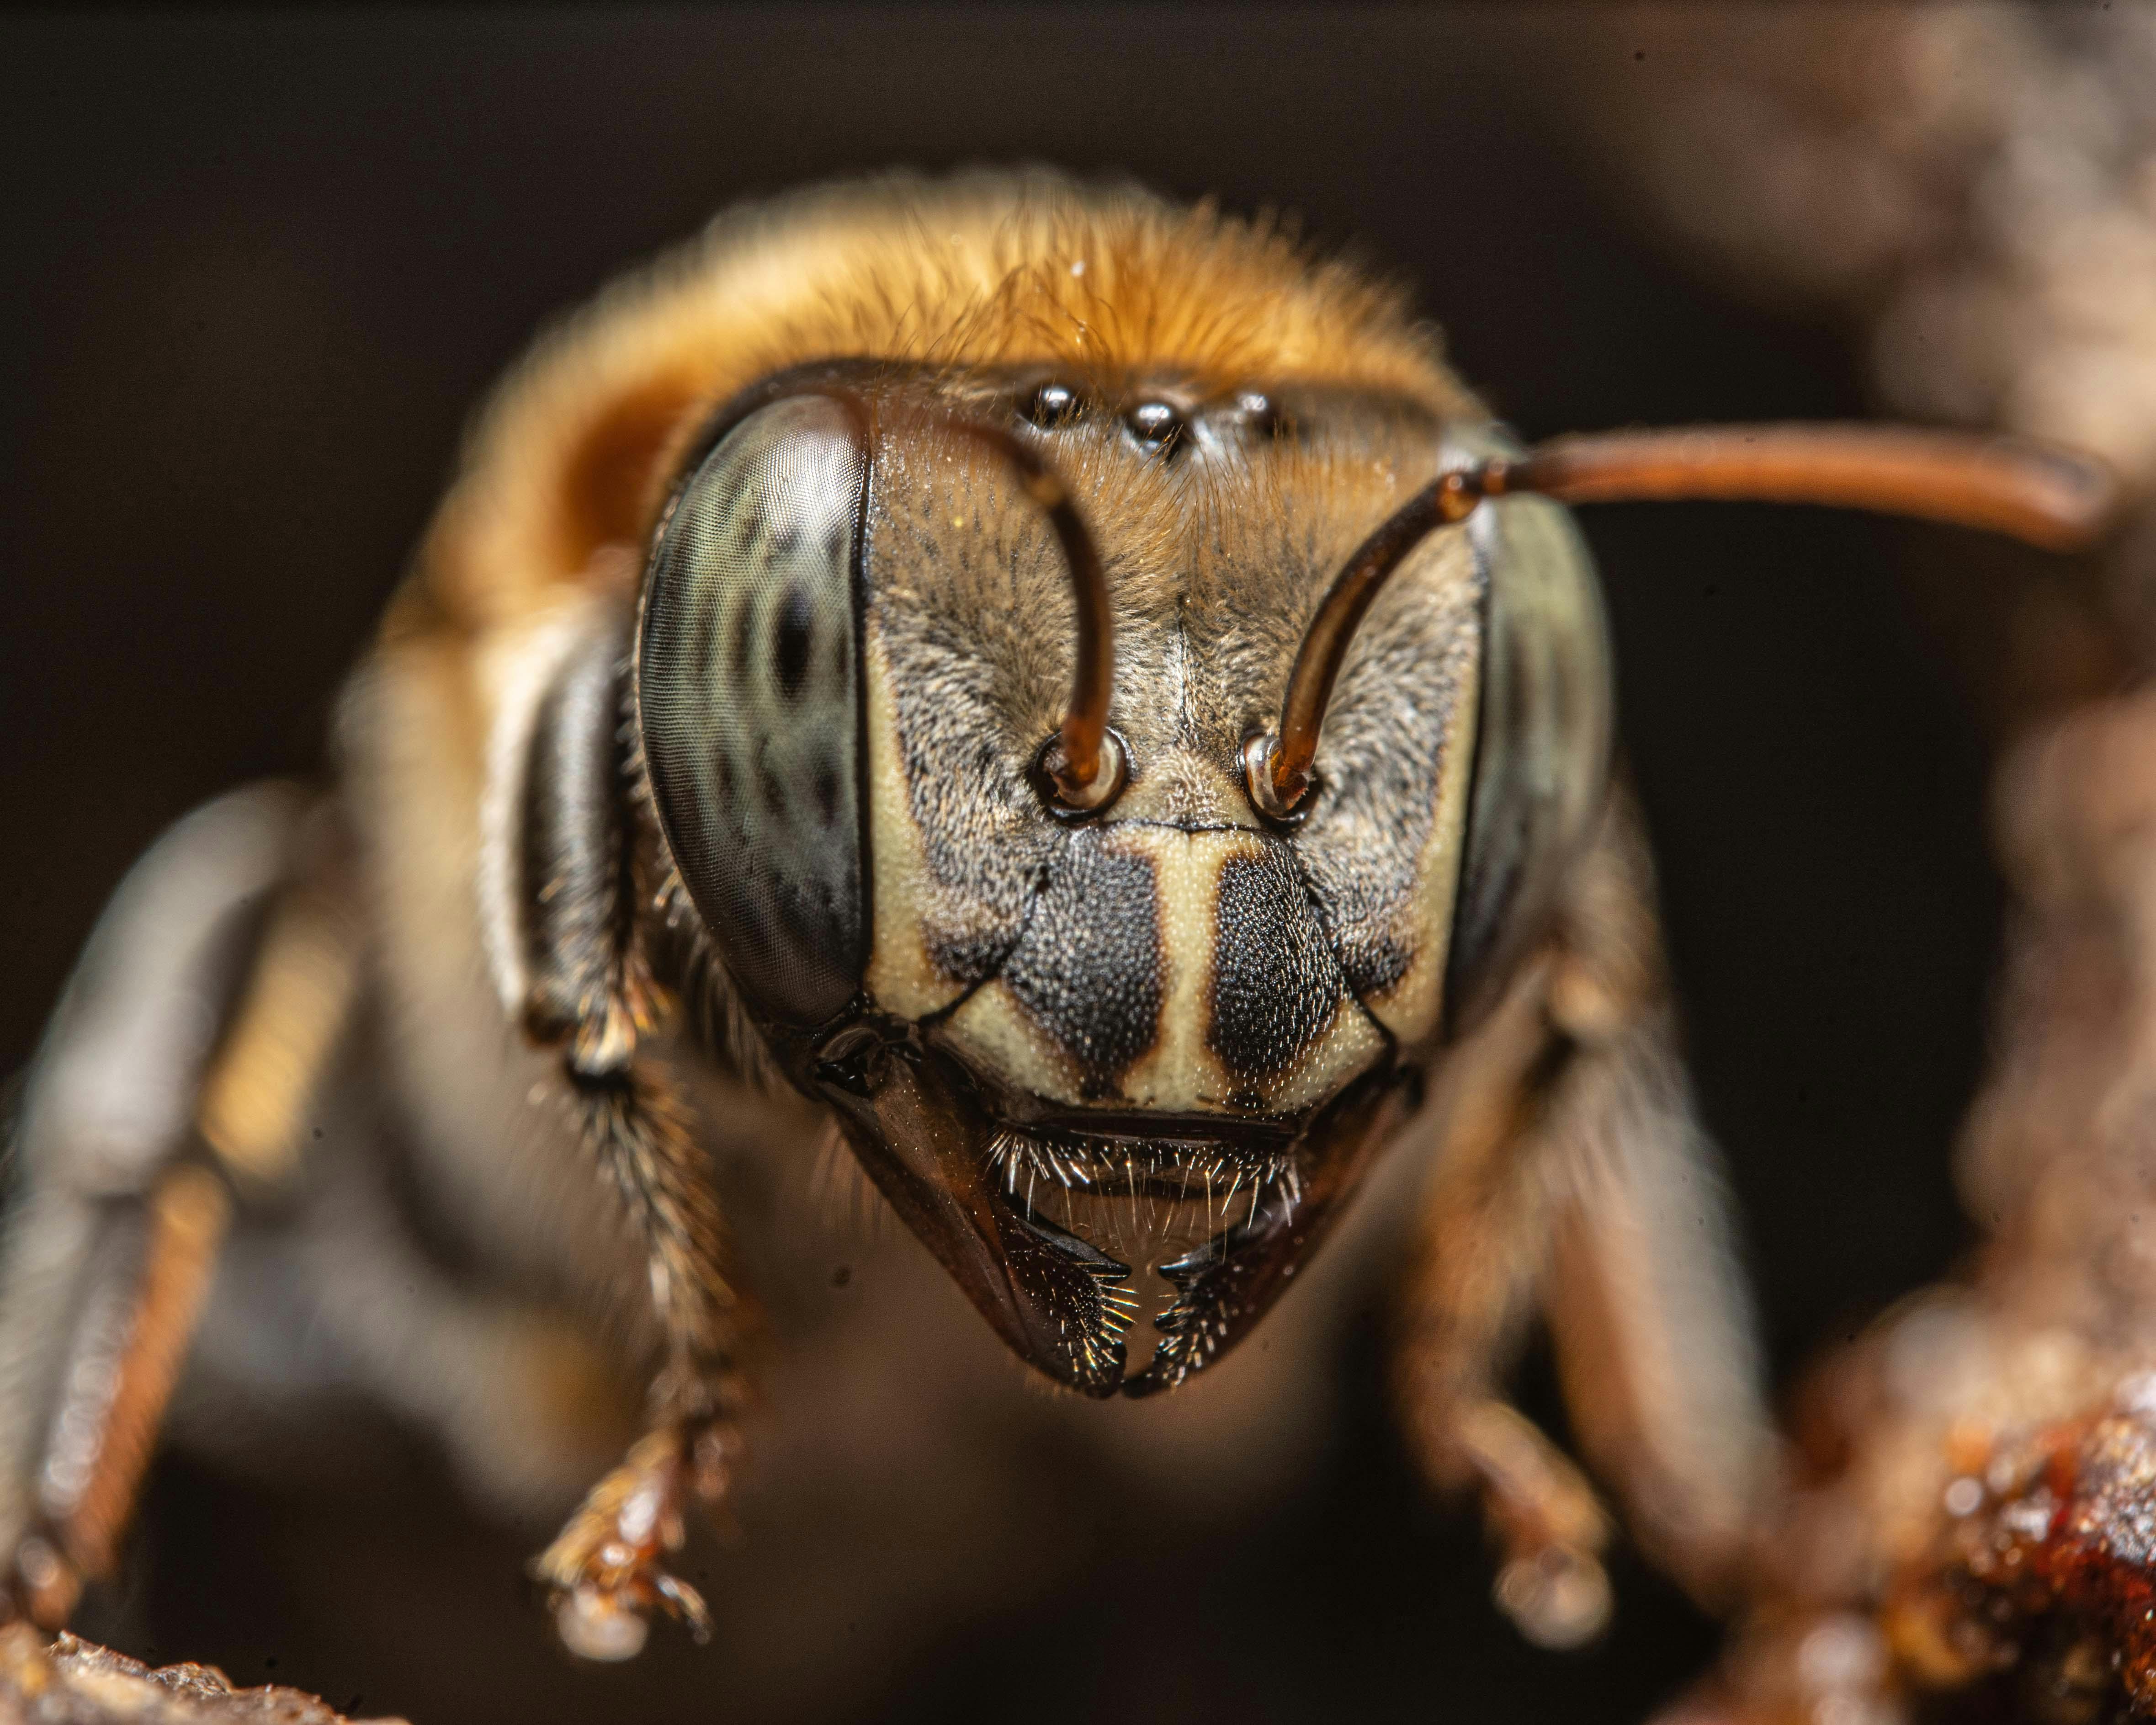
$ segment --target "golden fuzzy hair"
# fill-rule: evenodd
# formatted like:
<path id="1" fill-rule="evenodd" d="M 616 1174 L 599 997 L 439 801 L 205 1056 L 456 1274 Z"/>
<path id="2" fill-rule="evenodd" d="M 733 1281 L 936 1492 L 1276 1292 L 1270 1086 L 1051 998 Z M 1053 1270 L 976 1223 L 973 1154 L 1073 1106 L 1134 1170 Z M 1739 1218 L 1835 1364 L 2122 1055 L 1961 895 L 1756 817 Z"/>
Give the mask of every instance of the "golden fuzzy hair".
<path id="1" fill-rule="evenodd" d="M 1182 208 L 1128 185 L 1093 186 L 1035 169 L 931 179 L 896 175 L 814 191 L 722 215 L 702 237 L 615 285 L 546 337 L 501 389 L 474 428 L 463 470 L 424 545 L 416 600 L 430 620 L 468 631 L 515 619 L 582 576 L 602 547 L 642 540 L 667 476 L 664 459 L 718 403 L 763 376 L 819 358 L 870 357 L 959 366 L 1048 362 L 1092 377 L 1175 374 L 1208 389 L 1246 382 L 1320 381 L 1406 395 L 1442 412 L 1472 411 L 1471 400 L 1442 363 L 1435 331 L 1412 319 L 1404 294 L 1337 260 L 1316 260 L 1274 221 L 1229 218 L 1209 203 Z"/>

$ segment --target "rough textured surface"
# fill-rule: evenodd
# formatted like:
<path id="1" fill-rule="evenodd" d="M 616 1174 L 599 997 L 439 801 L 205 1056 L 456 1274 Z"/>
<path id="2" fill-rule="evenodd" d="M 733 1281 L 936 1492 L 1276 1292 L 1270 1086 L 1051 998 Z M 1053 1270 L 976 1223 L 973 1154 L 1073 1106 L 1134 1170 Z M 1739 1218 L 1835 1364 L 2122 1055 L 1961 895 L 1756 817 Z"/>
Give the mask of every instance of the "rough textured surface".
<path id="1" fill-rule="evenodd" d="M 1803 13 L 1641 8 L 1604 16 L 1573 62 L 1604 100 L 1580 106 L 1625 196 L 1705 268 L 1765 300 L 1825 311 L 1864 343 L 1881 410 L 2076 441 L 2107 456 L 2143 504 L 2092 580 L 2030 593 L 2026 571 L 1998 585 L 1991 680 L 2003 724 L 2021 732 L 1995 783 L 1996 845 L 2015 899 L 1997 1008 L 1997 1052 L 1959 1146 L 1958 1180 L 1982 1240 L 1957 1280 L 1915 1296 L 1820 1365 L 1795 1400 L 1784 1507 L 1756 1536 L 1743 1625 L 1712 1685 L 1680 1708 L 1686 1716 L 1867 1725 L 1923 1717 L 2030 1719 L 2060 1725 L 2156 1713 L 2156 697 L 2135 692 L 2155 648 L 2156 541 L 2146 503 L 2156 472 L 2156 15 L 2145 9 L 1962 6 Z M 1959 546 L 1946 578 L 1971 608 L 1969 560 Z"/>
<path id="2" fill-rule="evenodd" d="M 0 1632 L 0 1725 L 346 1725 L 343 1717 L 320 1701 L 293 1688 L 269 1686 L 236 1690 L 216 1668 L 185 1663 L 157 1669 L 64 1633 L 48 1645 L 36 1630 L 19 1624 Z M 379 1720 L 371 1725 L 399 1725 L 399 1722 Z"/>
<path id="3" fill-rule="evenodd" d="M 1630 145 L 1601 162 L 1650 198 L 1665 230 L 1748 290 L 1814 307 L 1828 305 L 1861 320 L 1883 401 L 1903 416 L 2000 426 L 2092 447 L 2136 480 L 2156 475 L 2156 226 L 2149 170 L 2156 152 L 2156 13 L 2133 6 L 2046 8 L 1991 4 L 1834 9 L 1633 8 L 1605 24 L 1636 55 L 1631 75 L 1598 74 L 1581 112 Z"/>
<path id="4" fill-rule="evenodd" d="M 2101 454 L 2144 501 L 2156 487 L 2156 10 L 2130 5 L 2049 8 L 1994 3 L 1789 8 L 1655 4 L 1614 8 L 1558 42 L 1548 91 L 1584 145 L 1576 165 L 1708 278 L 1777 311 L 1830 322 L 1866 359 L 1870 386 L 1882 415 L 2061 439 Z M 2023 567 L 2000 576 L 1984 549 L 1956 555 L 1952 570 L 1912 569 L 1912 584 L 1948 639 L 1989 630 L 1971 680 L 2010 726 L 2035 711 L 2114 688 L 2156 655 L 2156 528 L 2144 507 L 2107 563 L 2097 611 Z"/>
<path id="5" fill-rule="evenodd" d="M 1919 1295 L 1820 1368 L 1800 1398 L 1794 1435 L 1795 1489 L 1756 1548 L 1750 1617 L 1727 1666 L 1727 1705 L 1744 1717 L 1854 1725 L 1941 1708 L 2071 1725 L 2124 1712 L 2156 1714 L 2156 1245 L 2148 1183 L 2156 1124 L 2149 909 L 2156 885 L 2156 701 L 2143 695 L 2094 705 L 2042 731 L 2006 766 L 2000 787 L 2001 845 L 2020 897 L 2002 995 L 2002 1051 L 1967 1129 L 1958 1168 L 1966 1201 L 1989 1233 L 1960 1281 Z"/>

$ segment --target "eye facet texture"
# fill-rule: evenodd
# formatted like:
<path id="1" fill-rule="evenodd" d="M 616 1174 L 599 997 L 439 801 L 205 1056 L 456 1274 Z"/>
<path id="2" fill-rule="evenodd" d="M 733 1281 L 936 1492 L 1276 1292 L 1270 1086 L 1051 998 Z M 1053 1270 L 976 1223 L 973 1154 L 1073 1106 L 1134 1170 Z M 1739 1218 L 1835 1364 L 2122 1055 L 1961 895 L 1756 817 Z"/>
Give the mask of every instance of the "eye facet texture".
<path id="1" fill-rule="evenodd" d="M 870 944 L 860 809 L 860 696 L 855 577 L 865 457 L 851 415 L 837 400 L 808 394 L 760 408 L 723 436 L 684 488 L 653 557 L 639 641 L 639 706 L 654 798 L 684 880 L 735 983 L 759 1014 L 797 1028 L 818 1026 L 844 1009 L 858 988 Z"/>

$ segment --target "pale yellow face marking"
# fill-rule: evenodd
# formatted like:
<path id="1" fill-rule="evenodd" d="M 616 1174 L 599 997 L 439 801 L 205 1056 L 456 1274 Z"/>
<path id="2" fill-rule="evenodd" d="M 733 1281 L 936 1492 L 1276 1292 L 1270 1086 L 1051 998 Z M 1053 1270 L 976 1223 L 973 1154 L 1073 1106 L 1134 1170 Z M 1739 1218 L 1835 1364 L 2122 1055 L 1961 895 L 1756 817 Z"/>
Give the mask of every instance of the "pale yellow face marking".
<path id="1" fill-rule="evenodd" d="M 1162 1012 L 1157 1043 L 1124 1076 L 1122 1096 L 1091 1104 L 1174 1113 L 1230 1112 L 1228 1098 L 1238 1085 L 1209 1047 L 1219 882 L 1223 866 L 1233 857 L 1258 855 L 1266 841 L 1251 830 L 1190 832 L 1159 826 L 1119 824 L 1111 829 L 1116 848 L 1148 858 L 1155 871 L 1161 941 Z M 997 979 L 980 988 L 948 1021 L 952 1045 L 978 1068 L 1046 1100 L 1085 1106 L 1075 1066 L 1060 1046 L 1038 1028 L 1007 985 Z M 1384 1039 L 1344 993 L 1330 1024 L 1311 1044 L 1290 1074 L 1267 1096 L 1269 1110 L 1291 1111 L 1320 1102 L 1382 1055 Z"/>
<path id="2" fill-rule="evenodd" d="M 1152 1050 L 1134 1064 L 1125 1078 L 1126 1091 L 1134 1106 L 1163 1111 L 1197 1111 L 1224 1108 L 1233 1082 L 1204 1041 L 1210 1017 L 1210 988 L 1216 928 L 1217 890 L 1221 865 L 1229 856 L 1259 847 L 1255 834 L 1183 831 L 1169 828 L 1140 826 L 1129 829 L 1130 849 L 1149 857 L 1154 865 L 1163 948 L 1163 1009 L 1160 1034 Z"/>
<path id="3" fill-rule="evenodd" d="M 932 962 L 923 936 L 929 881 L 925 852 L 914 821 L 898 735 L 896 708 L 887 657 L 875 629 L 865 630 L 865 691 L 874 916 L 873 944 L 865 978 L 866 991 L 883 1009 L 902 1018 L 916 1019 L 947 1006 L 959 995 L 963 986 L 942 973 Z"/>
<path id="4" fill-rule="evenodd" d="M 1355 1001 L 1343 993 L 1340 1006 L 1327 1030 L 1315 1039 L 1285 1079 L 1268 1091 L 1268 1106 L 1278 1111 L 1294 1111 L 1323 1101 L 1355 1076 L 1377 1062 L 1386 1049 L 1385 1039 Z"/>
<path id="5" fill-rule="evenodd" d="M 1078 1103 L 1081 1096 L 1075 1065 L 1060 1046 L 1040 1030 L 1006 985 L 998 978 L 980 987 L 947 1022 L 948 1043 L 978 1070 L 993 1075 L 1015 1088 L 1047 1100 Z"/>
<path id="6" fill-rule="evenodd" d="M 1366 1001 L 1369 1010 L 1405 1048 L 1414 1048 L 1438 1030 L 1443 1008 L 1443 988 L 1459 881 L 1479 709 L 1480 655 L 1463 666 L 1442 756 L 1445 764 L 1438 804 L 1418 861 L 1416 886 L 1402 912 L 1413 957 L 1404 973 L 1390 989 Z"/>

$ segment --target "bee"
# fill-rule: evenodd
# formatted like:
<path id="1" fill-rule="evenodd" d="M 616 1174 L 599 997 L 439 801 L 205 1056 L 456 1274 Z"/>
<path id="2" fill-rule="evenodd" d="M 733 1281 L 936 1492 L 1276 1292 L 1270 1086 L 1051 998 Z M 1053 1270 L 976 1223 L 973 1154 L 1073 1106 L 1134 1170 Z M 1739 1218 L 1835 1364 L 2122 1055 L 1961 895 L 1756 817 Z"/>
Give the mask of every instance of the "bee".
<path id="1" fill-rule="evenodd" d="M 198 1336 L 265 1401 L 305 1371 L 302 1312 L 366 1300 L 388 1259 L 449 1255 L 470 1287 L 542 1287 L 644 1373 L 644 1428 L 533 1564 L 567 1645 L 597 1659 L 634 1655 L 657 1612 L 703 1629 L 705 1603 L 667 1568 L 692 1506 L 725 1501 L 752 1425 L 753 1296 L 736 1275 L 717 1142 L 821 1124 L 1021 1361 L 1080 1396 L 1155 1397 L 1223 1364 L 1291 1288 L 1392 1146 L 1435 1144 L 1399 1326 L 1397 1399 L 1433 1480 L 1477 1495 L 1500 1549 L 1498 1598 L 1533 1639 L 1577 1642 L 1607 1617 L 1609 1517 L 1582 1469 L 1503 1399 L 1503 1373 L 1535 1308 L 1549 1317 L 1578 1441 L 1645 1550 L 1705 1598 L 1722 1587 L 1768 1475 L 1753 1348 L 1715 1166 L 1685 1081 L 1639 824 L 1612 770 L 1610 649 L 1591 563 L 1568 502 L 1728 495 L 1902 510 L 2071 545 L 2102 518 L 2105 476 L 2064 451 L 1861 428 L 1756 428 L 1517 443 L 1452 372 L 1402 294 L 1259 223 L 1039 172 L 871 180 L 739 213 L 552 333 L 496 397 L 378 634 L 344 691 L 323 782 L 240 790 L 181 822 L 122 886 L 59 1004 L 23 1096 L 0 1287 L 0 1538 L 13 1610 L 51 1628 L 113 1563 L 141 1474 Z M 427 1342 L 438 1377 L 478 1385 L 517 1376 L 519 1332 L 476 1323 Z M 536 1398 L 485 1427 L 440 1397 L 424 1410 L 456 1442 L 542 1445 L 551 1416 Z M 385 1380 L 422 1344 L 382 1343 Z"/>

